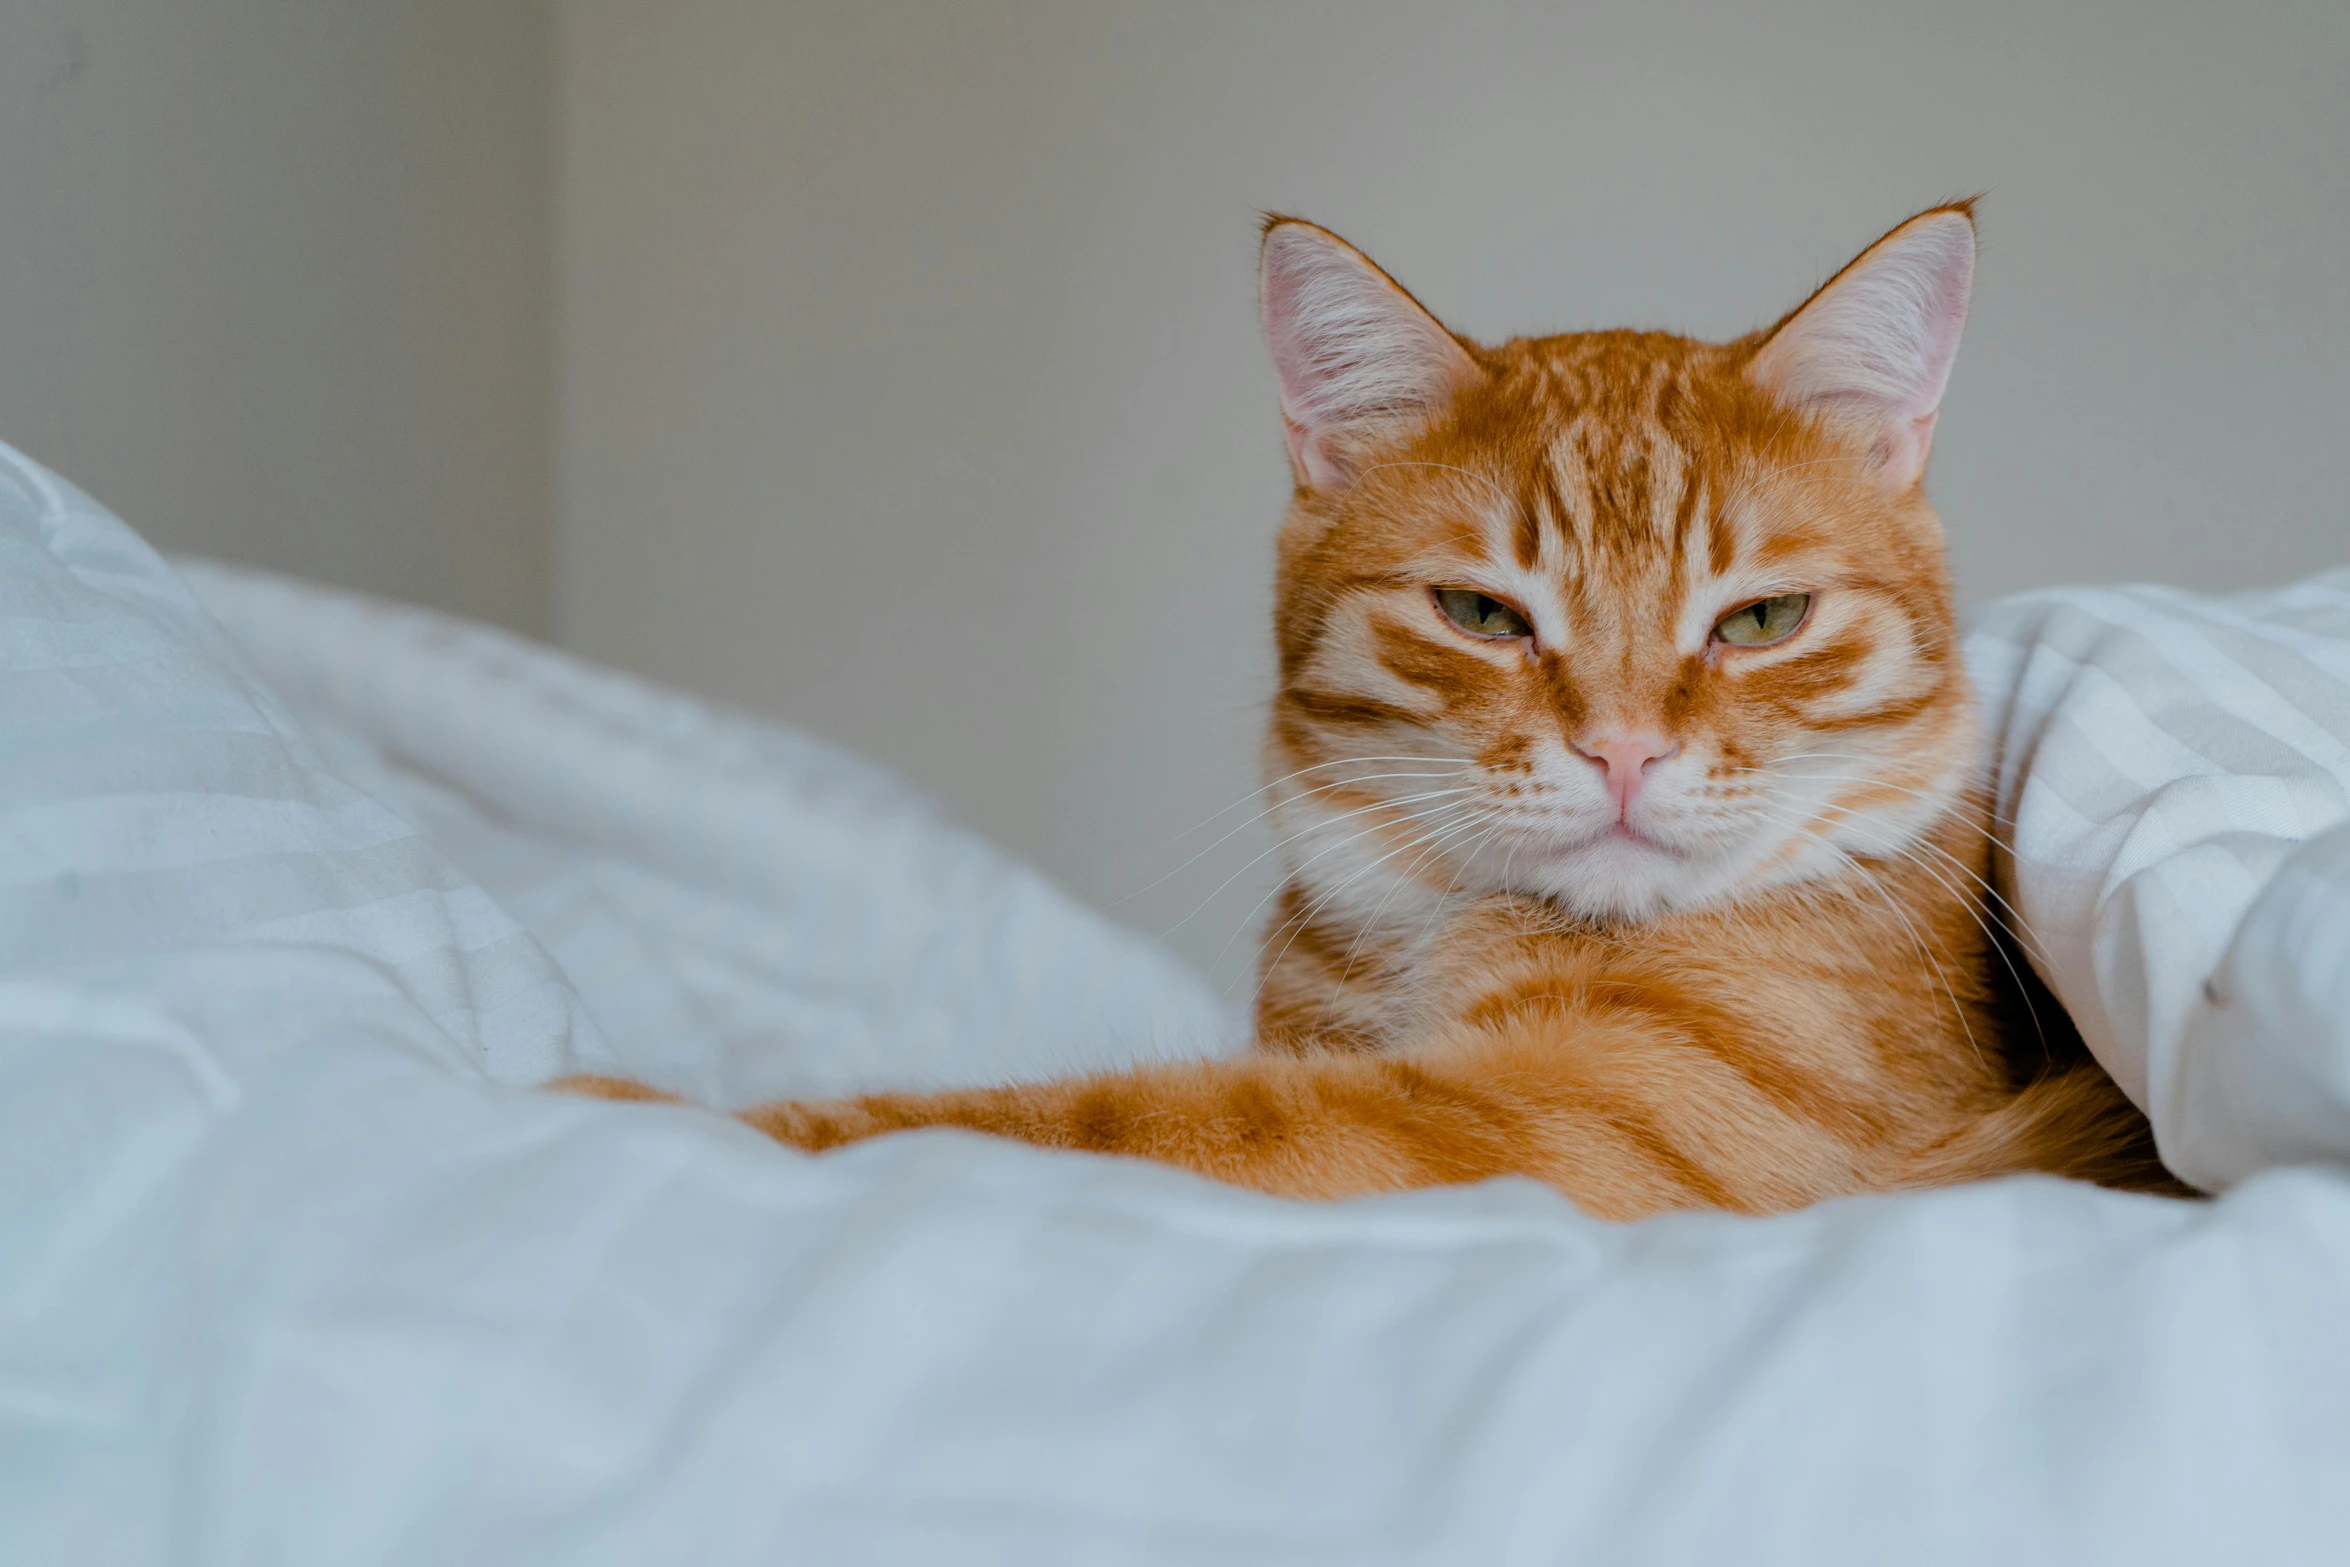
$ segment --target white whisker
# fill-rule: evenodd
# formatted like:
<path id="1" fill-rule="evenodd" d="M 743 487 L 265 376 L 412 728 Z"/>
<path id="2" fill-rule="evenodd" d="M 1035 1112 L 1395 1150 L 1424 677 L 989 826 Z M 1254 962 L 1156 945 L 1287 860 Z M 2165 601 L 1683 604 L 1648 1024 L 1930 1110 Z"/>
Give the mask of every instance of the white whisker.
<path id="1" fill-rule="evenodd" d="M 1368 918 L 1360 924 L 1355 938 L 1349 948 L 1330 997 L 1326 999 L 1314 1025 L 1317 1031 L 1330 1006 L 1343 992 L 1363 943 L 1383 915 L 1386 907 L 1403 884 L 1417 874 L 1422 864 L 1444 852 L 1449 840 L 1457 842 L 1462 833 L 1492 832 L 1489 817 L 1472 817 L 1466 824 L 1439 835 L 1400 873 Z M 1466 864 L 1464 858 L 1431 914 L 1431 920 L 1449 896 Z"/>
<path id="2" fill-rule="evenodd" d="M 1376 763 L 1408 763 L 1442 766 L 1457 764 L 1464 770 L 1476 764 L 1472 758 L 1416 755 L 1369 755 L 1339 758 L 1311 765 L 1267 781 L 1193 825 L 1154 846 L 1154 851 L 1167 848 L 1208 827 L 1223 816 L 1252 802 L 1269 790 L 1298 777 L 1336 767 Z"/>
<path id="3" fill-rule="evenodd" d="M 1971 918 L 2009 973 L 2033 1023 L 2044 1054 L 2048 1048 L 2047 1035 L 2027 985 L 1992 928 L 1975 906 L 1975 900 L 1961 887 L 1939 874 L 1935 869 L 1898 842 L 1887 842 L 1872 832 L 1863 840 L 1881 853 L 1887 853 L 1904 860 L 1939 884 Z M 2048 964 L 2045 953 L 2035 953 L 2026 947 L 2026 955 Z M 1831 805 L 1824 808 L 1837 810 L 1849 818 L 1853 814 L 1849 808 Z M 2011 931 L 2020 944 L 2027 939 L 2022 931 Z M 1863 831 L 1858 825 L 1848 820 L 1846 830 Z M 1931 848 L 1936 846 L 1920 842 L 1916 847 Z M 1998 895 L 1984 882 L 1985 890 Z"/>
<path id="4" fill-rule="evenodd" d="M 1935 957 L 1915 925 L 1880 881 L 1855 857 L 1840 847 L 1823 839 L 1814 839 L 1845 863 L 1881 900 L 1909 934 L 1913 944 L 1933 969 L 1951 1005 L 1978 1063 L 1988 1067 L 1989 1062 L 1973 1033 L 1964 1006 L 1957 997 L 1947 972 Z M 1781 821 L 1801 832 L 1817 817 L 1795 822 Z"/>
<path id="5" fill-rule="evenodd" d="M 1372 824 L 1318 851 L 1291 869 L 1282 881 L 1264 895 L 1221 946 L 1208 967 L 1212 974 L 1241 932 L 1253 924 L 1266 905 L 1306 869 L 1329 854 L 1345 848 L 1379 831 L 1382 824 Z M 1474 802 L 1455 801 L 1420 812 L 1405 812 L 1405 820 L 1416 829 L 1424 824 L 1442 821 L 1448 813 L 1475 808 Z"/>
<path id="6" fill-rule="evenodd" d="M 1310 834 L 1377 810 L 1396 808 L 1421 801 L 1477 792 L 1473 785 L 1404 796 L 1393 800 L 1382 801 L 1314 823 L 1265 850 L 1230 875 L 1189 913 L 1161 934 L 1161 940 L 1179 929 L 1256 864 Z"/>
<path id="7" fill-rule="evenodd" d="M 1298 795 L 1270 806 L 1227 832 L 1160 877 L 1104 906 L 1104 912 L 1115 909 L 1134 898 L 1142 896 L 1175 877 L 1235 837 L 1298 798 L 1324 792 L 1354 787 L 1368 782 L 1404 778 L 1423 779 L 1457 776 L 1468 769 L 1452 769 L 1440 772 L 1396 771 L 1330 781 L 1301 790 Z"/>
<path id="8" fill-rule="evenodd" d="M 1390 850 L 1359 869 L 1335 886 L 1318 895 L 1297 915 L 1289 939 L 1269 964 L 1264 965 L 1262 972 L 1270 972 L 1277 967 L 1303 930 L 1310 926 L 1315 915 L 1347 888 L 1375 869 L 1398 855 L 1426 844 L 1434 837 L 1452 831 L 1461 824 L 1457 822 L 1434 828 L 1429 833 Z M 1270 933 L 1259 941 L 1260 953 L 1264 943 L 1270 939 Z M 1472 806 L 1453 806 L 1445 809 L 1476 809 Z M 1259 911 L 1274 894 L 1268 894 L 1267 899 L 1260 900 Z M 1221 949 L 1216 957 L 1219 963 L 1223 954 Z M 1225 994 L 1229 994 L 1231 986 L 1227 985 Z M 1252 920 L 1257 911 L 1252 911 Z"/>

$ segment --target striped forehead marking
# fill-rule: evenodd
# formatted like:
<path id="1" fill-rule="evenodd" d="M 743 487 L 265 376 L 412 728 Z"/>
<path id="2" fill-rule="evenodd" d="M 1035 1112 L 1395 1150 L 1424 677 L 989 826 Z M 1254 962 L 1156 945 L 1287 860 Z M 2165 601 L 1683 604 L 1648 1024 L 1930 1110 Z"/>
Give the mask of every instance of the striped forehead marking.
<path id="1" fill-rule="evenodd" d="M 1512 543 L 1518 565 L 1557 583 L 1564 599 L 1585 619 L 1597 611 L 1617 612 L 1638 601 L 1661 595 L 1662 620 L 1674 623 L 1697 577 L 1724 575 L 1733 565 L 1738 546 L 1733 530 L 1715 512 L 1706 465 L 1669 432 L 1651 425 L 1628 432 L 1588 415 L 1558 434 L 1528 473 Z"/>
<path id="2" fill-rule="evenodd" d="M 1533 465 L 1529 483 L 1522 490 L 1513 538 L 1515 556 L 1521 567 L 1532 571 L 1543 558 L 1546 536 L 1563 546 L 1569 538 L 1572 525 L 1571 510 L 1563 494 L 1556 465 L 1547 454 Z"/>

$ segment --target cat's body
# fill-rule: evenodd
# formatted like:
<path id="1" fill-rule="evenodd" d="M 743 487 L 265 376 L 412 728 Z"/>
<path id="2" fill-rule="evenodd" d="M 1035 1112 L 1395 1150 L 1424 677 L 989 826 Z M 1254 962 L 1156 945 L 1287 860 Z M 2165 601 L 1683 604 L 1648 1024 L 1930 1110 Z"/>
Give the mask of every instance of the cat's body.
<path id="1" fill-rule="evenodd" d="M 1482 348 L 1456 339 L 1356 251 L 1311 225 L 1278 219 L 1265 236 L 1264 311 L 1298 485 L 1281 538 L 1268 777 L 1289 870 L 1267 938 L 1252 1056 L 1053 1083 L 759 1107 L 744 1118 L 779 1139 L 813 1149 L 918 1125 L 955 1125 L 1050 1146 L 1151 1157 L 1268 1191 L 1321 1198 L 1522 1173 L 1611 1218 L 1695 1205 L 1770 1212 L 1833 1196 L 2036 1170 L 2168 1190 L 2145 1126 L 2000 940 L 1974 702 L 1958 657 L 1938 523 L 1921 490 L 1925 459 L 1972 279 L 1972 217 L 1963 206 L 1925 213 L 1894 231 L 1777 327 L 1725 346 L 1642 332 L 1581 334 Z M 633 1085 L 583 1079 L 581 1091 L 649 1098 Z"/>

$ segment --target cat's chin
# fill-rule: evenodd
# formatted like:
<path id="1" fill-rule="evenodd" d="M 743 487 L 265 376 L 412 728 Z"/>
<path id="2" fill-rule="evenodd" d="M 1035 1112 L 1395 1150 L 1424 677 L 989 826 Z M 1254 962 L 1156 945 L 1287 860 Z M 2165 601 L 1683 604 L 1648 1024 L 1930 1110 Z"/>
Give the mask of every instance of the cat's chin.
<path id="1" fill-rule="evenodd" d="M 1536 893 L 1581 918 L 1608 923 L 1638 922 L 1701 904 L 1720 893 L 1729 876 L 1729 867 L 1716 857 L 1670 845 L 1619 824 L 1603 832 L 1562 843 L 1528 846 L 1514 857 L 1507 876 L 1515 891 Z"/>
<path id="2" fill-rule="evenodd" d="M 1580 919 L 1602 924 L 1636 924 L 1704 909 L 1841 874 L 1849 859 L 1825 842 L 1799 844 L 1795 853 L 1780 839 L 1746 839 L 1682 846 L 1619 830 L 1566 843 L 1523 847 L 1506 858 L 1501 891 L 1540 896 Z"/>

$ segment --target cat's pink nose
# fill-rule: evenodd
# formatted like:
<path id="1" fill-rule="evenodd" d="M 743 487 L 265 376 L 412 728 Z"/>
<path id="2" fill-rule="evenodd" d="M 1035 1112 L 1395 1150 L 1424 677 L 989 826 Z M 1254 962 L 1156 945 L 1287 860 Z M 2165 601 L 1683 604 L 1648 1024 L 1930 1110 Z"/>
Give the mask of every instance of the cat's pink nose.
<path id="1" fill-rule="evenodd" d="M 1587 736 L 1572 742 L 1575 751 L 1605 768 L 1607 789 L 1618 805 L 1618 820 L 1625 820 L 1652 763 L 1668 759 L 1680 752 L 1680 745 L 1652 733 L 1605 733 Z"/>

